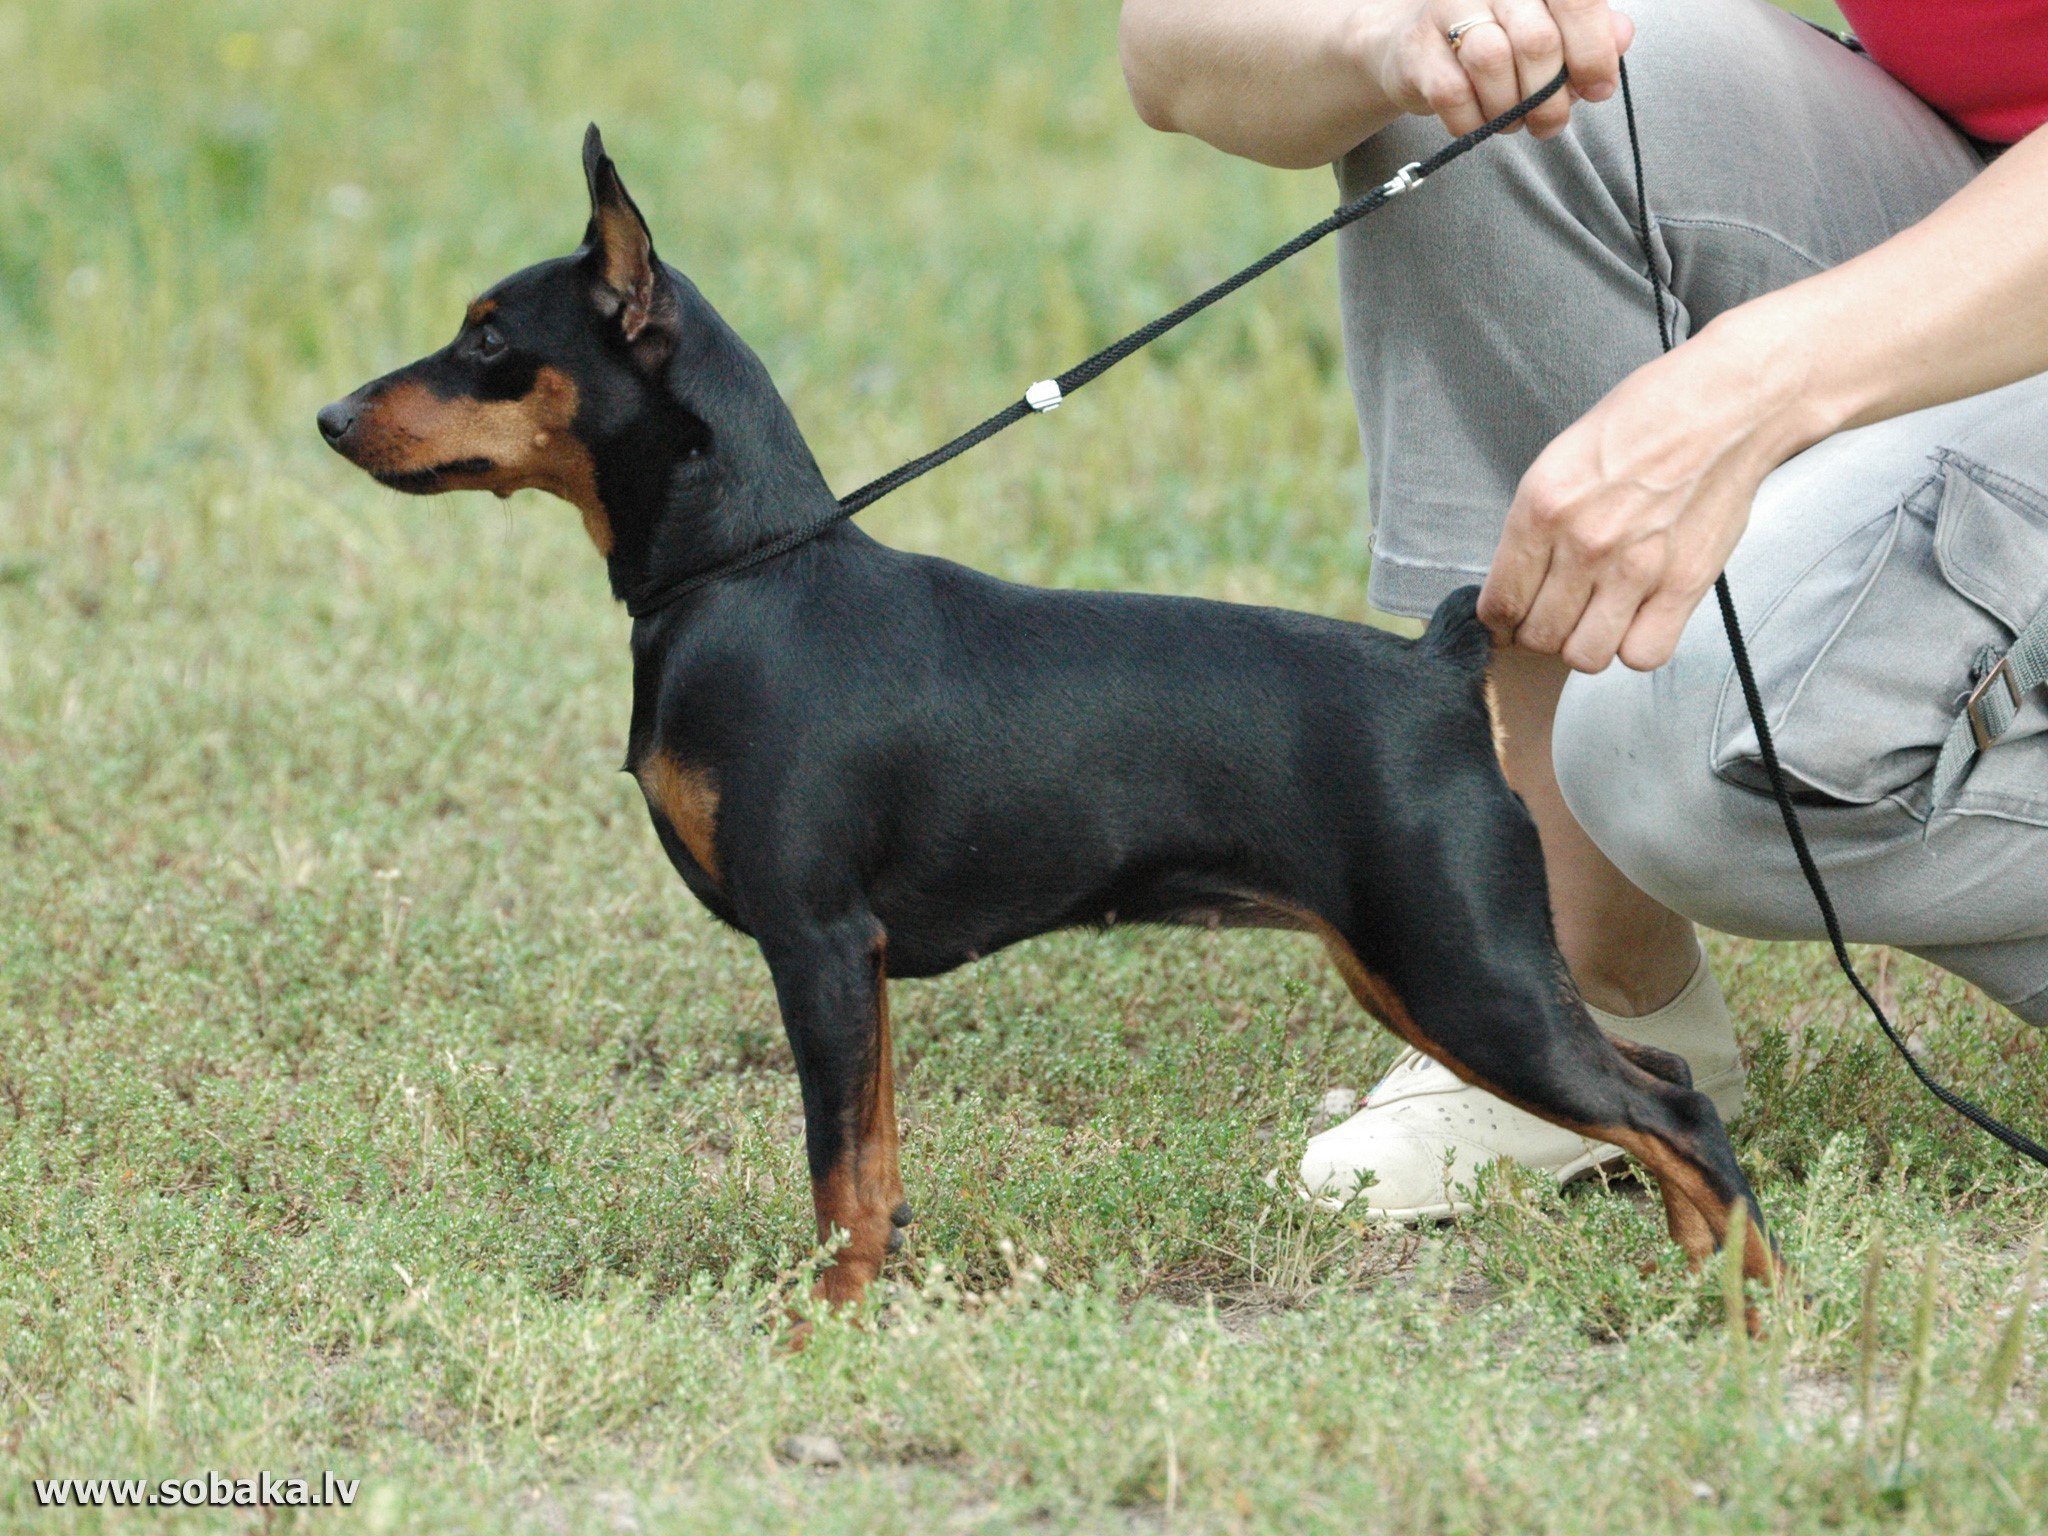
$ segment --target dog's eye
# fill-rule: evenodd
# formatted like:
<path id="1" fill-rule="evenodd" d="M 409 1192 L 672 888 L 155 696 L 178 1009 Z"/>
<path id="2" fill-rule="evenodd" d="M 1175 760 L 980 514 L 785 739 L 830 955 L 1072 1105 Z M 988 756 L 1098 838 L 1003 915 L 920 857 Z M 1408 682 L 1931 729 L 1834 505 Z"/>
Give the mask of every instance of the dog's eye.
<path id="1" fill-rule="evenodd" d="M 503 337 L 494 327 L 484 327 L 475 344 L 475 351 L 478 358 L 486 363 L 502 355 L 506 349 L 506 343 Z"/>

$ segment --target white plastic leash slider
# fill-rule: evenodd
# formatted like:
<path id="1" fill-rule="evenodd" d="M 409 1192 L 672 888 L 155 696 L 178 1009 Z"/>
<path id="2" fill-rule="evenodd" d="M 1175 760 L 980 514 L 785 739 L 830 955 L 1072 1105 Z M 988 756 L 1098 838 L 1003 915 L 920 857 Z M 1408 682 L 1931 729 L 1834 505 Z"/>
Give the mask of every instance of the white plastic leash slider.
<path id="1" fill-rule="evenodd" d="M 1062 392 L 1057 380 L 1045 379 L 1031 384 L 1025 393 L 1025 401 L 1033 412 L 1043 413 L 1057 409 L 1062 402 Z"/>
<path id="2" fill-rule="evenodd" d="M 1411 162 L 1404 166 L 1378 189 L 1384 197 L 1391 198 L 1410 190 L 1424 179 L 1421 173 L 1421 162 Z"/>

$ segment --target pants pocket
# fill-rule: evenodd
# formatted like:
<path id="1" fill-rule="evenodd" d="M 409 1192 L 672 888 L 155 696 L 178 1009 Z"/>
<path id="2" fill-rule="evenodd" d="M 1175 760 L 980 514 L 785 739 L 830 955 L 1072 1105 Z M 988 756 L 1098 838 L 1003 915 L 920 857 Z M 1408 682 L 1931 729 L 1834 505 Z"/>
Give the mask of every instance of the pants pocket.
<path id="1" fill-rule="evenodd" d="M 2048 602 L 2048 497 L 1958 453 L 1936 454 L 1934 471 L 1895 506 L 1857 525 L 1794 580 L 1749 636 L 1759 686 L 1785 772 L 1802 799 L 1866 805 L 1890 797 L 1924 817 L 1933 762 L 1975 676 Z M 2036 696 L 1999 746 L 1979 759 L 1955 805 L 1959 812 L 2000 815 L 2048 826 L 2048 706 Z M 1754 733 L 1732 666 L 1721 690 L 1714 736 L 1714 772 L 1749 789 L 1769 789 Z"/>

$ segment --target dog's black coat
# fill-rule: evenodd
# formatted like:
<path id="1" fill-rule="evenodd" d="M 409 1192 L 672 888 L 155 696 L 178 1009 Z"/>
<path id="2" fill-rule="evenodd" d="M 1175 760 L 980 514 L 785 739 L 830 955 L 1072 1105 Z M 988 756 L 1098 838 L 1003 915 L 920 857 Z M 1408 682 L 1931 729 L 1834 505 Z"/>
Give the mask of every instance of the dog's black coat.
<path id="1" fill-rule="evenodd" d="M 1492 905 L 1467 892 L 1460 914 L 1437 910 L 1452 894 L 1412 875 L 1452 867 L 1542 887 L 1540 854 L 1494 763 L 1481 680 L 1489 639 L 1463 593 L 1418 645 L 1324 618 L 1189 599 L 1026 589 L 837 529 L 763 572 L 743 575 L 638 628 L 630 767 L 660 744 L 686 762 L 718 765 L 721 890 L 668 834 L 682 874 L 718 916 L 766 940 L 793 909 L 866 911 L 887 931 L 892 975 L 939 974 L 1021 939 L 1075 924 L 1269 918 L 1281 904 L 1372 935 L 1360 958 L 1391 980 L 1403 979 L 1402 954 L 1439 945 L 1407 930 L 1465 927 Z"/>
<path id="2" fill-rule="evenodd" d="M 884 991 L 887 976 L 930 976 L 1048 930 L 1109 922 L 1220 922 L 1302 927 L 1324 936 L 1360 999 L 1402 1034 L 1467 1077 L 1545 1116 L 1629 1146 L 1660 1176 L 1676 1236 L 1697 1254 L 1718 1239 L 1734 1201 L 1753 1203 L 1716 1116 L 1673 1057 L 1610 1044 L 1589 1022 L 1554 946 L 1536 829 L 1500 772 L 1484 683 L 1491 638 L 1475 618 L 1473 588 L 1453 594 L 1418 641 L 1298 613 L 1171 597 L 1032 589 L 884 546 L 843 523 L 780 558 L 710 584 L 636 623 L 628 767 L 643 778 L 664 848 L 687 885 L 716 915 L 757 939 L 772 971 L 802 1084 L 819 1222 L 850 1233 L 831 1294 L 857 1293 L 901 1224 Z M 585 152 L 594 214 L 583 250 L 515 275 L 482 298 L 455 343 L 322 412 L 331 443 L 406 490 L 549 483 L 478 448 L 512 435 L 379 426 L 418 463 L 364 446 L 380 410 L 521 410 L 553 372 L 572 381 L 574 445 L 587 456 L 615 593 L 627 598 L 727 560 L 830 513 L 835 502 L 761 363 L 681 273 L 662 265 L 594 130 Z M 681 774 L 695 799 L 665 794 Z"/>

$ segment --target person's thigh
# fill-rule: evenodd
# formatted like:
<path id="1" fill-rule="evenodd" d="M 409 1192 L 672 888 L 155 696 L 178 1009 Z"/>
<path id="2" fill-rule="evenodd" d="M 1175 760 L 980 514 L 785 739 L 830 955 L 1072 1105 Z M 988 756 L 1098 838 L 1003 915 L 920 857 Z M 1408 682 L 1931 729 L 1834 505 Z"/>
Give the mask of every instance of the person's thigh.
<path id="1" fill-rule="evenodd" d="M 1374 530 L 1371 600 L 1389 611 L 1421 617 L 1451 590 L 1485 575 L 1518 478 L 1548 441 L 1659 349 L 1652 299 L 1632 221 L 1637 210 L 1621 101 L 1577 106 L 1567 133 L 1545 144 L 1521 135 L 1492 141 L 1341 235 L 1340 289 L 1347 357 L 1369 468 Z M 1636 0 L 1637 39 L 1628 56 L 1640 116 L 1659 260 L 1677 298 L 1681 336 L 1742 301 L 1845 260 L 1923 217 L 1981 168 L 1973 151 L 1950 127 L 1865 59 L 1760 0 Z M 1340 162 L 1342 193 L 1353 198 L 1446 142 L 1435 120 L 1405 118 Z"/>
<path id="2" fill-rule="evenodd" d="M 1928 790 L 1936 754 L 1974 677 L 2048 604 L 2048 374 L 1996 392 L 1836 436 L 1768 478 L 1727 572 L 1782 762 L 1801 802 L 1802 818 L 1851 940 L 1890 943 L 1928 956 L 2038 1023 L 2048 1019 L 2048 690 L 2037 690 L 2006 739 L 1976 761 L 1952 805 L 1932 814 Z M 1820 937 L 1822 927 L 1771 798 L 1716 606 L 1710 598 L 1695 614 L 1670 665 L 1645 675 L 1619 667 L 1570 681 L 1560 705 L 1552 749 L 1565 802 L 1598 845 L 1641 888 L 1679 912 L 1716 928 L 1763 938 Z"/>

